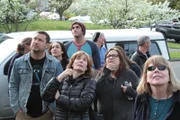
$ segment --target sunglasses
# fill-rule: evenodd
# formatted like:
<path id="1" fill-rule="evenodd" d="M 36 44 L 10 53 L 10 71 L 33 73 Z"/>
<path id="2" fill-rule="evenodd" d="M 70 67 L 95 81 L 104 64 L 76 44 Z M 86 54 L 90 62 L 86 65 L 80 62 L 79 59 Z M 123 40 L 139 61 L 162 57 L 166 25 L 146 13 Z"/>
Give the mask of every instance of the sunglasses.
<path id="1" fill-rule="evenodd" d="M 166 69 L 167 67 L 163 65 L 159 65 L 161 66 L 151 66 L 146 69 L 149 71 L 154 71 L 157 67 L 158 69 L 158 70 L 162 71 Z"/>

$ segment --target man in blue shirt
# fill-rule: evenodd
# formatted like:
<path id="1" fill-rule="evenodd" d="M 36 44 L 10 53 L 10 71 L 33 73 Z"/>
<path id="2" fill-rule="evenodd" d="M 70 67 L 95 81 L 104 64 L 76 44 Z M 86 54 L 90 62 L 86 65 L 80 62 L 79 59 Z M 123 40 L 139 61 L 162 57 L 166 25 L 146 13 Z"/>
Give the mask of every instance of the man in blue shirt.
<path id="1" fill-rule="evenodd" d="M 105 37 L 103 33 L 99 32 L 95 32 L 93 36 L 93 42 L 95 42 L 99 50 L 100 58 L 101 62 L 101 66 L 102 68 L 105 62 L 105 56 L 107 49 L 103 46 L 105 42 Z"/>
<path id="2" fill-rule="evenodd" d="M 98 49 L 95 43 L 91 41 L 85 39 L 85 36 L 86 28 L 84 24 L 79 22 L 74 22 L 71 27 L 72 35 L 74 36 L 74 40 L 71 41 L 65 44 L 67 52 L 68 57 L 71 58 L 71 57 L 75 52 L 79 51 L 83 51 L 90 55 L 92 58 L 94 64 L 94 68 L 97 70 L 100 69 L 100 57 Z"/>

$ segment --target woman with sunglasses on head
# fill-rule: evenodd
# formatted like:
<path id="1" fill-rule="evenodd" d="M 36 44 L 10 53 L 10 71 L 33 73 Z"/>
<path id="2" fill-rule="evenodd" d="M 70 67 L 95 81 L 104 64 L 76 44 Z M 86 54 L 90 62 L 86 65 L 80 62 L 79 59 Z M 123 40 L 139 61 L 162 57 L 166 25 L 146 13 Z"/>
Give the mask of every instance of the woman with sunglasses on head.
<path id="1" fill-rule="evenodd" d="M 138 81 L 138 78 L 133 71 L 129 69 L 121 51 L 120 51 L 118 47 L 114 47 L 110 49 L 106 52 L 105 59 L 105 66 L 103 70 L 103 71 L 97 80 L 96 92 L 97 98 L 97 105 L 95 105 L 95 109 L 98 113 L 103 115 L 104 120 L 133 120 L 133 101 L 136 96 L 136 89 Z"/>
<path id="2" fill-rule="evenodd" d="M 135 108 L 134 113 L 135 119 L 133 120 L 179 120 L 180 108 L 180 81 L 175 80 L 171 65 L 170 64 L 166 59 L 159 55 L 157 55 L 150 57 L 145 63 L 143 73 L 139 84 L 137 88 L 137 91 L 138 95 L 135 102 Z"/>

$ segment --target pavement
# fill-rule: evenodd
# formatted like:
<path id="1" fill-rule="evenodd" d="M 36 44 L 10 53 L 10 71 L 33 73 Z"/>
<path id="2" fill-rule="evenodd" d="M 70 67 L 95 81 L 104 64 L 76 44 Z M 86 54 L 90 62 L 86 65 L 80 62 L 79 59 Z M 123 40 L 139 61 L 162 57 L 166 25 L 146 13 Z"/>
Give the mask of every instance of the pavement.
<path id="1" fill-rule="evenodd" d="M 170 61 L 171 64 L 173 68 L 174 72 L 175 75 L 178 80 L 180 80 L 180 71 L 179 73 L 180 67 L 180 60 L 176 61 Z"/>

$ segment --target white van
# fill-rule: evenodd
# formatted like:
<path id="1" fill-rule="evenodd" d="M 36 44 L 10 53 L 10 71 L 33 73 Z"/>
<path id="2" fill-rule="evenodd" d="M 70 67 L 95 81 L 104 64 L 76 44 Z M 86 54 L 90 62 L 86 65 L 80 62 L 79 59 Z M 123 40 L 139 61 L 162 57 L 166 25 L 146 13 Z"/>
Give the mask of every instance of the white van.
<path id="1" fill-rule="evenodd" d="M 136 50 L 137 46 L 136 41 L 140 35 L 146 35 L 150 37 L 152 45 L 151 44 L 150 54 L 155 55 L 161 55 L 167 59 L 170 60 L 169 53 L 166 41 L 161 33 L 156 32 L 148 31 L 133 29 L 120 29 L 118 30 L 88 30 L 87 29 L 85 38 L 91 40 L 93 33 L 98 31 L 104 33 L 106 39 L 106 43 L 105 45 L 108 49 L 116 45 L 120 45 L 120 46 L 124 47 L 125 50 L 128 56 L 131 56 Z M 0 119 L 3 120 L 7 118 L 13 118 L 14 116 L 9 103 L 8 92 L 8 82 L 7 75 L 8 67 L 10 60 L 15 53 L 15 50 L 18 43 L 25 37 L 32 37 L 35 33 L 35 31 L 31 32 L 21 32 L 15 33 L 5 34 L 4 38 L 13 38 L 0 41 L 0 92 L 0 96 L 1 94 L 0 101 Z M 73 35 L 72 37 L 71 31 L 47 31 L 51 37 L 51 41 L 59 41 L 64 43 L 68 41 L 73 40 Z"/>

